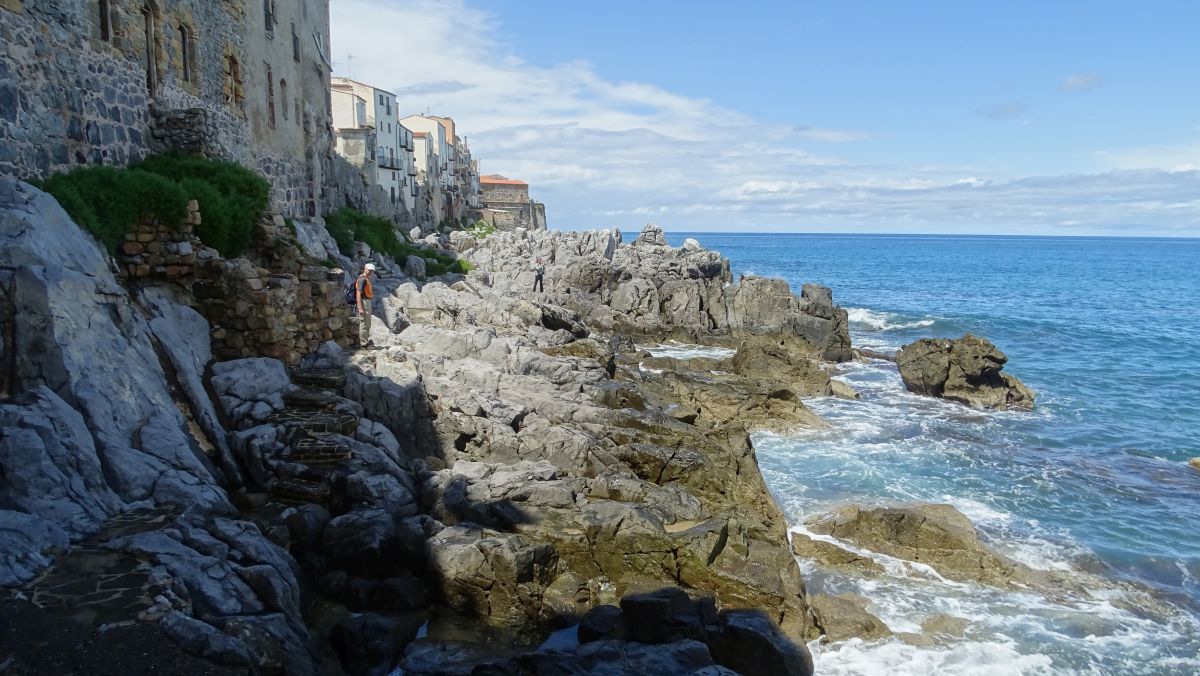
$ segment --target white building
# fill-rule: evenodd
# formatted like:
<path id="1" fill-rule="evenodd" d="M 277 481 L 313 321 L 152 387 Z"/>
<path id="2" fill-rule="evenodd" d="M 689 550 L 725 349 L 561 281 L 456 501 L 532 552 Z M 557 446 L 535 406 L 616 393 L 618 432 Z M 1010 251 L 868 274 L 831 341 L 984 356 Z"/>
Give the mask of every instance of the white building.
<path id="1" fill-rule="evenodd" d="M 334 125 L 338 140 L 338 151 L 353 162 L 360 164 L 369 180 L 382 187 L 393 203 L 410 212 L 414 202 L 411 185 L 412 147 L 400 123 L 395 95 L 390 92 L 346 78 L 334 77 L 331 85 L 334 101 Z M 359 138 L 367 130 L 374 130 L 374 143 L 361 159 L 357 154 Z"/>
<path id="2" fill-rule="evenodd" d="M 418 171 L 424 171 L 426 187 L 431 199 L 430 203 L 437 221 L 453 217 L 451 187 L 455 185 L 452 170 L 453 152 L 447 138 L 446 128 L 438 118 L 414 115 L 400 119 L 401 124 L 414 132 L 418 147 L 414 151 L 418 164 Z M 421 159 L 420 138 L 424 138 L 432 158 L 425 160 Z"/>

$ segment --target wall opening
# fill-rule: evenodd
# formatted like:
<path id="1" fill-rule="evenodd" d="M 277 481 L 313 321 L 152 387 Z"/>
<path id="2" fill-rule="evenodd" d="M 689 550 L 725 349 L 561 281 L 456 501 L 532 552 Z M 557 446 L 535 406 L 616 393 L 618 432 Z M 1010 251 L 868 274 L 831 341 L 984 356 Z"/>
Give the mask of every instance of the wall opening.
<path id="1" fill-rule="evenodd" d="M 232 107 L 236 107 L 240 108 L 243 102 L 242 77 L 240 71 L 240 65 L 238 59 L 232 55 L 227 56 L 227 69 L 226 73 L 227 79 L 226 103 Z"/>
<path id="2" fill-rule="evenodd" d="M 267 109 L 268 125 L 271 129 L 276 127 L 276 117 L 275 102 L 274 85 L 272 69 L 270 63 L 264 63 L 266 72 L 267 94 Z"/>
<path id="3" fill-rule="evenodd" d="M 291 29 L 293 58 L 296 63 L 300 62 L 300 38 L 297 32 L 295 23 L 291 22 Z"/>
<path id="4" fill-rule="evenodd" d="M 196 77 L 194 59 L 193 37 L 190 27 L 182 23 L 179 27 L 180 49 L 182 64 L 182 78 L 184 82 L 192 83 Z"/>
<path id="5" fill-rule="evenodd" d="M 282 117 L 284 121 L 288 121 L 289 112 L 287 103 L 288 99 L 287 90 L 287 84 L 286 79 L 281 79 L 279 86 L 279 94 L 282 105 L 280 106 Z"/>
<path id="6" fill-rule="evenodd" d="M 264 26 L 267 33 L 273 33 L 276 22 L 275 0 L 263 0 L 264 18 Z"/>
<path id="7" fill-rule="evenodd" d="M 159 39 L 156 28 L 155 6 L 150 2 L 146 2 L 143 6 L 143 14 L 145 26 L 145 61 L 148 92 L 152 95 L 156 95 L 158 88 L 157 45 Z"/>
<path id="8" fill-rule="evenodd" d="M 98 0 L 98 12 L 100 35 L 101 40 L 108 42 L 112 42 L 112 20 L 111 9 L 109 0 Z"/>

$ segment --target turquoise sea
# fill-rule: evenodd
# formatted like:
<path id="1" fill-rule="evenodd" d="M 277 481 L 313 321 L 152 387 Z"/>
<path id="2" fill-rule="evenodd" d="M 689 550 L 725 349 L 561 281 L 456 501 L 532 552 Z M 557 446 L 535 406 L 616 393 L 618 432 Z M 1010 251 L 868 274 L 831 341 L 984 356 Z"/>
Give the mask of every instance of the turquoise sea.
<path id="1" fill-rule="evenodd" d="M 963 639 L 937 646 L 915 647 L 896 640 L 813 646 L 819 673 L 1095 673 L 1200 674 L 1200 473 L 1186 464 L 1200 449 L 1200 239 L 1177 239 L 670 233 L 672 245 L 690 236 L 731 259 L 734 273 L 784 277 L 797 292 L 804 281 L 830 285 L 836 302 L 849 311 L 854 345 L 888 352 L 918 337 L 978 334 L 995 342 L 1009 357 L 1008 369 L 1039 393 L 1037 409 L 1031 413 L 986 413 L 905 393 L 893 364 L 883 361 L 841 365 L 837 376 L 861 392 L 861 401 L 818 399 L 808 402 L 832 427 L 789 437 L 759 433 L 755 443 L 768 484 L 795 527 L 800 528 L 805 517 L 844 503 L 907 500 L 950 502 L 969 515 L 992 545 L 1035 568 L 1082 571 L 1118 584 L 1093 584 L 1086 593 L 1057 598 L 945 582 L 906 568 L 874 580 L 828 573 L 803 562 L 811 591 L 860 592 L 872 599 L 871 609 L 897 631 L 916 631 L 922 619 L 940 611 L 973 621 Z M 1130 602 L 1121 584 L 1149 589 L 1163 607 L 1153 609 Z"/>

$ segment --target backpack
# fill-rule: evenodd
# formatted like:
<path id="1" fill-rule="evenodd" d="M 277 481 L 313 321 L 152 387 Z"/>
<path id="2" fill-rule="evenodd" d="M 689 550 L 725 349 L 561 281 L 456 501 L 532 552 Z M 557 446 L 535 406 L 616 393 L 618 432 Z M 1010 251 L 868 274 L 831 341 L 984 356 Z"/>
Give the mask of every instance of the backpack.
<path id="1" fill-rule="evenodd" d="M 357 278 L 345 288 L 345 302 L 349 305 L 357 305 L 356 292 Z"/>

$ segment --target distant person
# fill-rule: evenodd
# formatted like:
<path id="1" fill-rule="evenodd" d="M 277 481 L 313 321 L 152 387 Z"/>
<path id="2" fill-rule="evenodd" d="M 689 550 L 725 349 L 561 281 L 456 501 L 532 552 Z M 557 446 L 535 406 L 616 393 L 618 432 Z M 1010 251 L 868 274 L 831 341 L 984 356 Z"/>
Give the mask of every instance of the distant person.
<path id="1" fill-rule="evenodd" d="M 540 291 L 544 293 L 544 278 L 545 268 L 542 257 L 536 258 L 536 263 L 534 267 L 535 279 L 533 285 L 533 290 L 536 292 Z"/>
<path id="2" fill-rule="evenodd" d="M 371 311 L 371 304 L 373 296 L 372 278 L 376 268 L 373 263 L 366 263 L 361 274 L 357 278 L 355 284 L 355 293 L 357 309 L 359 317 L 359 347 L 365 347 L 374 346 L 370 341 Z"/>

